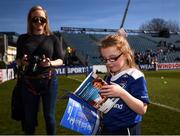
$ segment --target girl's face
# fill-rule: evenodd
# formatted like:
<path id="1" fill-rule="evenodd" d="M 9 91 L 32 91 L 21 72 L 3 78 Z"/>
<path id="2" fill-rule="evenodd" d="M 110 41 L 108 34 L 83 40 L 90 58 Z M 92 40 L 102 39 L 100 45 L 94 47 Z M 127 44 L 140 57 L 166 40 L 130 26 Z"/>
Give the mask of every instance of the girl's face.
<path id="1" fill-rule="evenodd" d="M 123 52 L 120 51 L 116 48 L 118 47 L 113 46 L 112 47 L 102 48 L 101 49 L 101 54 L 103 58 L 104 62 L 105 63 L 108 70 L 110 72 L 115 75 L 124 70 L 130 67 L 127 64 L 126 57 L 123 53 Z"/>
<path id="2" fill-rule="evenodd" d="M 44 33 L 44 29 L 47 22 L 46 16 L 44 12 L 45 11 L 38 9 L 40 10 L 34 10 L 36 11 L 32 12 L 31 16 L 31 20 L 32 22 L 31 21 L 33 28 L 33 33 L 36 34 L 43 34 Z"/>

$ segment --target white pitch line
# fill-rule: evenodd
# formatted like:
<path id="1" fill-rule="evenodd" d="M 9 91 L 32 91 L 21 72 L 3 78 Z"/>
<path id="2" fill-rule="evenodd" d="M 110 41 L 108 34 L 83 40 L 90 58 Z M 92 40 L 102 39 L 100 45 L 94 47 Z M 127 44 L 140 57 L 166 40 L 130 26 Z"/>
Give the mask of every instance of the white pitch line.
<path id="1" fill-rule="evenodd" d="M 150 103 L 153 104 L 167 109 L 178 112 L 180 113 L 180 109 L 176 108 L 166 105 L 158 103 L 152 102 Z"/>
<path id="2" fill-rule="evenodd" d="M 81 82 L 83 81 L 72 77 L 67 77 L 67 78 L 75 80 L 79 82 Z"/>
<path id="3" fill-rule="evenodd" d="M 176 108 L 166 105 L 154 102 L 151 102 L 151 104 L 157 105 L 157 106 L 165 108 L 170 110 L 175 111 L 180 113 L 180 109 Z M 67 77 L 70 79 L 76 80 L 77 81 L 81 82 L 83 81 L 72 77 Z"/>

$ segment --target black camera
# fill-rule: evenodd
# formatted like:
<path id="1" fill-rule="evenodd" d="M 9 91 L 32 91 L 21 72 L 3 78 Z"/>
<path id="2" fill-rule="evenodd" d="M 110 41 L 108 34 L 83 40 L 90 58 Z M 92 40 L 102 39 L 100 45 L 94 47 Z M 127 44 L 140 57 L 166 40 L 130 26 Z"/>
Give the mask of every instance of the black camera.
<path id="1" fill-rule="evenodd" d="M 41 62 L 43 61 L 43 57 L 38 56 L 34 56 L 30 58 L 29 57 L 30 66 L 33 72 L 35 72 L 38 68 L 39 67 Z"/>

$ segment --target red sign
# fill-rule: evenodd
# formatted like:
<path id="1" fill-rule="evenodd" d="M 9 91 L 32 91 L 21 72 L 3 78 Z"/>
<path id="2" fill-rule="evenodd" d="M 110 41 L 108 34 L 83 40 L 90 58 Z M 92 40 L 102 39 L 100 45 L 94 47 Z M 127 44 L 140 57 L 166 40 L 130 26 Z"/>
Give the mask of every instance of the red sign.
<path id="1" fill-rule="evenodd" d="M 168 69 L 166 70 L 171 69 L 180 69 L 180 63 L 161 63 L 159 64 L 158 65 L 158 69 L 160 70 L 163 69 L 161 70 L 165 69 L 163 70 Z"/>

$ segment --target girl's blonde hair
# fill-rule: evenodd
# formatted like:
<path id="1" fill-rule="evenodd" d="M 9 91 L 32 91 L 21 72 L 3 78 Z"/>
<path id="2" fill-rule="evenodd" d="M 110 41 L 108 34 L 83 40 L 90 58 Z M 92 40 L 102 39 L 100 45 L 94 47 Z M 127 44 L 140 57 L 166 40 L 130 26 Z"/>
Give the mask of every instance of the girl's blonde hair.
<path id="1" fill-rule="evenodd" d="M 125 55 L 127 59 L 127 62 L 128 66 L 132 68 L 133 67 L 137 67 L 137 66 L 134 59 L 134 54 L 127 40 L 123 35 L 119 34 L 113 34 L 115 35 L 110 35 L 106 36 L 102 41 L 101 39 L 100 45 L 100 49 L 105 48 L 112 47 L 112 46 L 116 47 L 119 51 L 123 53 L 123 55 Z"/>
<path id="2" fill-rule="evenodd" d="M 39 6 L 35 6 L 31 8 L 28 14 L 27 21 L 27 32 L 28 34 L 32 34 L 33 33 L 32 20 L 31 15 L 34 11 L 38 10 L 42 10 L 45 14 L 46 19 L 47 21 L 45 25 L 45 26 L 44 30 L 45 28 L 44 33 L 46 35 L 52 35 L 53 34 L 50 29 L 49 22 L 48 14 L 47 14 L 46 10 L 42 7 L 38 5 Z"/>

